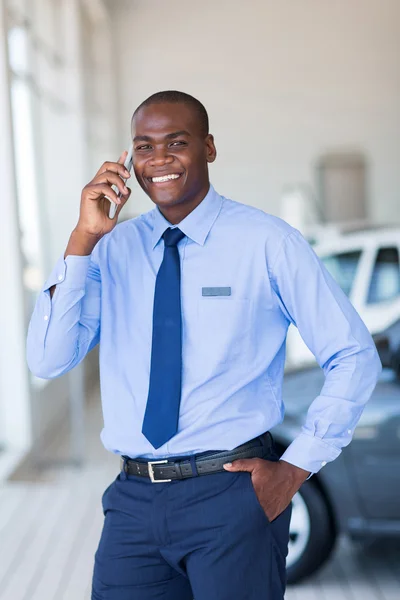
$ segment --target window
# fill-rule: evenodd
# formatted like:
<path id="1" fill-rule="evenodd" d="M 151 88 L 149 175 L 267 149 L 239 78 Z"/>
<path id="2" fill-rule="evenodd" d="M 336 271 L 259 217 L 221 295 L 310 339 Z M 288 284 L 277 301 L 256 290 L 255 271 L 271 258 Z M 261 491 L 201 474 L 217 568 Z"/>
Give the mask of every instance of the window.
<path id="1" fill-rule="evenodd" d="M 387 248 L 381 248 L 378 252 L 372 274 L 368 295 L 367 303 L 371 304 L 388 301 L 400 296 L 400 273 L 399 252 L 397 247 L 389 247 Z"/>
<path id="2" fill-rule="evenodd" d="M 21 246 L 24 264 L 23 278 L 27 289 L 37 291 L 43 278 L 43 269 L 40 236 L 40 213 L 35 156 L 36 152 L 35 139 L 34 112 L 33 108 L 34 96 L 31 83 L 32 77 L 29 61 L 29 42 L 27 29 L 16 25 L 11 27 L 8 32 L 8 44 L 11 79 L 11 98 L 16 172 L 21 240 Z M 27 307 L 27 319 L 33 308 L 34 297 L 31 293 Z"/>
<path id="3" fill-rule="evenodd" d="M 63 82 L 65 61 L 60 54 L 63 50 L 56 26 L 56 13 L 60 18 L 61 4 L 50 0 L 7 0 L 6 7 L 10 89 L 17 198 L 23 262 L 23 277 L 26 293 L 26 325 L 32 312 L 36 296 L 50 268 L 51 240 L 48 234 L 52 227 L 50 221 L 48 182 L 52 173 L 56 170 L 54 163 L 55 147 L 61 137 L 54 115 L 61 113 L 64 118 L 66 114 L 65 96 Z M 49 138 L 52 142 L 51 163 L 46 153 Z"/>
<path id="4" fill-rule="evenodd" d="M 323 257 L 322 261 L 324 265 L 340 286 L 346 295 L 349 296 L 351 292 L 362 251 L 358 250 Z"/>

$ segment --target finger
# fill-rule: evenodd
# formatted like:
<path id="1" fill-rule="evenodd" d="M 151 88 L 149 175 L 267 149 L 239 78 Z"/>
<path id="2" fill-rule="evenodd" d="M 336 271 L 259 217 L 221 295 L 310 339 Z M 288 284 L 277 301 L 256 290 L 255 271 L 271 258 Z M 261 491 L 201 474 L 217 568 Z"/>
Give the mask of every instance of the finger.
<path id="1" fill-rule="evenodd" d="M 118 174 L 111 171 L 105 171 L 105 172 L 95 177 L 91 184 L 96 184 L 105 183 L 116 186 L 121 194 L 127 194 L 128 189 L 125 185 L 124 181 Z"/>
<path id="2" fill-rule="evenodd" d="M 227 463 L 223 465 L 224 469 L 234 472 L 241 471 L 252 472 L 256 468 L 257 464 L 257 459 L 240 459 L 231 463 Z"/>
<path id="3" fill-rule="evenodd" d="M 120 197 L 120 202 L 121 203 L 117 204 L 117 209 L 114 215 L 113 219 L 117 220 L 122 209 L 125 204 L 129 198 L 131 191 L 128 187 L 128 193 L 123 196 Z"/>
<path id="4" fill-rule="evenodd" d="M 110 171 L 118 174 L 121 178 L 127 179 L 131 176 L 130 172 L 124 167 L 123 163 L 117 162 L 105 162 L 100 168 L 96 174 L 94 178 L 95 179 L 100 175 L 106 171 Z"/>
<path id="5" fill-rule="evenodd" d="M 125 164 L 124 163 L 128 154 L 128 151 L 124 150 L 119 158 L 117 162 L 121 164 Z"/>
<path id="6" fill-rule="evenodd" d="M 114 201 L 118 206 L 121 202 L 121 200 L 112 188 L 104 183 L 95 184 L 90 186 L 88 190 L 89 191 L 88 200 L 99 201 L 102 197 L 106 196 L 110 200 Z"/>
<path id="7" fill-rule="evenodd" d="M 129 198 L 131 194 L 131 189 L 128 188 L 128 193 L 122 196 L 121 195 L 120 201 L 121 199 L 121 203 L 117 206 L 116 216 L 117 218 L 119 214 Z"/>

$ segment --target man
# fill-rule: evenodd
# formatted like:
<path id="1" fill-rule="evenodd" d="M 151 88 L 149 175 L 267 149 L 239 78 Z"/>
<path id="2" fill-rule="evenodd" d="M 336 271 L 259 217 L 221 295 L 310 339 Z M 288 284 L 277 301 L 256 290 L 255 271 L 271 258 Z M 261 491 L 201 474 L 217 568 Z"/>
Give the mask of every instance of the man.
<path id="1" fill-rule="evenodd" d="M 379 374 L 380 364 L 372 339 L 360 318 L 299 233 L 284 222 L 257 209 L 223 198 L 210 185 L 207 165 L 217 158 L 213 137 L 209 134 L 207 114 L 202 104 L 187 94 L 170 91 L 152 95 L 135 111 L 132 122 L 134 172 L 138 182 L 157 207 L 153 211 L 120 224 L 108 218 L 109 198 L 118 203 L 118 214 L 129 197 L 123 153 L 117 163 L 106 162 L 82 192 L 80 216 L 66 250 L 37 301 L 28 336 L 28 359 L 31 370 L 41 378 L 57 377 L 77 365 L 100 340 L 101 387 L 104 419 L 102 440 L 106 448 L 121 455 L 121 472 L 103 496 L 104 527 L 95 561 L 92 600 L 232 600 L 278 600 L 283 599 L 291 499 L 307 477 L 338 456 L 349 440 Z M 281 396 L 287 328 L 294 322 L 325 372 L 326 382 L 320 394 L 312 403 L 302 432 L 278 461 L 268 431 L 284 417 Z M 121 191 L 121 201 L 111 188 L 113 184 Z"/>

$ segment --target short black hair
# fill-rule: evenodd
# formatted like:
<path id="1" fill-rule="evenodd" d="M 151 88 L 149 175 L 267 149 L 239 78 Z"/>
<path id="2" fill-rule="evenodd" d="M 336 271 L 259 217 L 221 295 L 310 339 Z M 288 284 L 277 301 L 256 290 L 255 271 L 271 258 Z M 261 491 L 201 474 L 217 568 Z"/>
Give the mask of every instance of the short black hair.
<path id="1" fill-rule="evenodd" d="M 186 105 L 194 110 L 198 118 L 202 133 L 204 137 L 208 135 L 209 131 L 209 121 L 207 112 L 203 104 L 194 97 L 186 93 L 174 90 L 167 90 L 158 92 L 150 96 L 139 105 L 134 112 L 132 119 L 132 121 L 141 108 L 154 104 L 169 103 L 181 103 Z"/>

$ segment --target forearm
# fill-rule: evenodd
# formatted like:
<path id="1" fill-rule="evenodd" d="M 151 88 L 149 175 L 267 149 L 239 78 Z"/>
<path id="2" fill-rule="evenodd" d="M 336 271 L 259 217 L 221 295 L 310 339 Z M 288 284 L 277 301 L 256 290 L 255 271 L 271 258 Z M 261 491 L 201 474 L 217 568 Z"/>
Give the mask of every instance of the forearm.
<path id="1" fill-rule="evenodd" d="M 80 231 L 77 227 L 71 234 L 64 256 L 64 259 L 71 255 L 76 256 L 89 256 L 98 242 L 102 237 L 101 235 L 95 235 Z"/>
<path id="2" fill-rule="evenodd" d="M 308 411 L 306 419 L 301 432 L 290 445 L 282 457 L 285 461 L 314 473 L 318 472 L 325 465 L 338 457 L 342 449 L 350 443 L 357 423 L 365 406 L 375 386 L 381 367 L 375 348 L 372 343 L 354 354 L 343 356 L 338 355 L 325 370 L 326 376 L 325 383 L 320 394 L 313 401 Z"/>
<path id="3" fill-rule="evenodd" d="M 71 234 L 64 255 L 64 260 L 69 256 L 90 256 L 95 246 L 101 238 L 102 236 L 98 235 L 94 235 L 79 231 L 79 229 L 74 229 Z M 49 289 L 50 297 L 52 299 L 57 286 L 54 285 Z"/>
<path id="4" fill-rule="evenodd" d="M 76 365 L 81 360 L 97 341 L 99 325 L 100 303 L 100 279 L 92 264 L 89 256 L 70 256 L 66 260 L 60 259 L 38 299 L 30 323 L 27 342 L 27 354 L 28 364 L 32 372 L 39 377 L 46 378 L 56 377 L 66 372 Z M 60 282 L 57 285 L 57 294 L 51 300 L 49 291 L 56 281 Z"/>

